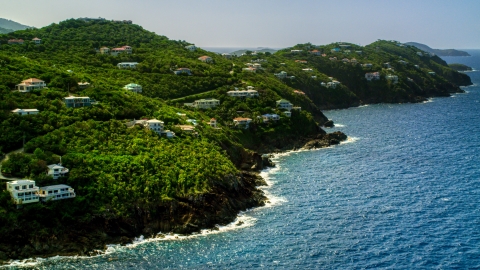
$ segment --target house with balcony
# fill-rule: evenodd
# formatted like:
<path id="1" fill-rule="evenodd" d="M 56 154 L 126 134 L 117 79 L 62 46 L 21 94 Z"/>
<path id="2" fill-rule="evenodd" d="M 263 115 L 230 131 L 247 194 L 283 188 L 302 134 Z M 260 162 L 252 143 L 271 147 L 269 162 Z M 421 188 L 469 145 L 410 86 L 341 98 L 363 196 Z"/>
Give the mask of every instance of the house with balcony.
<path id="1" fill-rule="evenodd" d="M 122 62 L 117 64 L 117 67 L 121 69 L 133 69 L 137 67 L 138 63 L 139 62 Z"/>
<path id="2" fill-rule="evenodd" d="M 213 58 L 209 56 L 202 56 L 197 59 L 205 63 L 209 63 L 213 62 Z"/>
<path id="3" fill-rule="evenodd" d="M 233 119 L 233 120 L 235 127 L 246 129 L 250 128 L 249 127 L 250 122 L 251 124 L 252 119 L 248 118 L 238 117 L 236 118 Z"/>
<path id="4" fill-rule="evenodd" d="M 232 90 L 227 92 L 227 95 L 231 97 L 245 97 L 247 98 L 258 97 L 258 91 L 252 89 L 250 90 Z"/>
<path id="5" fill-rule="evenodd" d="M 217 128 L 217 120 L 215 118 L 211 118 L 209 122 L 209 125 L 213 128 Z"/>
<path id="6" fill-rule="evenodd" d="M 52 176 L 53 179 L 55 180 L 61 177 L 64 177 L 69 171 L 70 170 L 64 167 L 60 164 L 51 164 L 53 165 L 48 165 L 47 175 Z"/>
<path id="7" fill-rule="evenodd" d="M 380 73 L 378 72 L 374 72 L 370 73 L 366 73 L 365 75 L 365 77 L 368 81 L 375 80 L 379 80 L 380 78 Z"/>
<path id="8" fill-rule="evenodd" d="M 78 97 L 70 96 L 64 98 L 64 102 L 68 109 L 69 108 L 86 107 L 91 106 L 92 102 L 90 98 L 88 97 Z"/>
<path id="9" fill-rule="evenodd" d="M 41 201 L 44 202 L 60 200 L 65 199 L 72 199 L 76 197 L 76 194 L 73 188 L 67 185 L 63 184 L 58 184 L 60 185 L 54 185 L 42 187 L 39 188 L 38 195 Z"/>
<path id="10" fill-rule="evenodd" d="M 35 184 L 35 181 L 31 180 L 17 180 L 11 181 L 6 183 L 6 189 L 10 194 L 15 205 L 19 205 L 39 202 L 39 197 L 38 193 L 39 189 Z"/>
<path id="11" fill-rule="evenodd" d="M 183 74 L 192 75 L 191 70 L 188 68 L 178 68 L 177 70 L 173 71 L 175 75 L 181 75 Z"/>
<path id="12" fill-rule="evenodd" d="M 33 90 L 38 90 L 42 89 L 46 87 L 46 85 L 45 81 L 35 78 L 30 78 L 28 79 L 23 81 L 15 86 L 15 90 L 17 90 L 20 92 L 29 92 Z"/>
<path id="13" fill-rule="evenodd" d="M 263 116 L 262 114 L 262 119 L 264 123 L 266 123 L 270 121 L 276 121 L 280 120 L 280 116 L 276 114 L 264 114 Z"/>
<path id="14" fill-rule="evenodd" d="M 124 89 L 135 93 L 142 93 L 142 86 L 134 83 L 130 83 L 130 84 L 125 85 Z"/>
<path id="15" fill-rule="evenodd" d="M 212 98 L 206 98 L 204 99 L 196 100 L 193 102 L 191 106 L 198 109 L 208 109 L 213 108 L 219 105 L 220 105 L 220 101 L 216 99 Z"/>
<path id="16" fill-rule="evenodd" d="M 280 109 L 284 109 L 290 111 L 292 109 L 293 105 L 294 104 L 290 103 L 291 102 L 285 99 L 281 99 L 276 101 L 276 106 Z"/>
<path id="17" fill-rule="evenodd" d="M 36 44 L 41 44 L 41 39 L 40 39 L 36 37 L 32 39 L 32 42 Z"/>
<path id="18" fill-rule="evenodd" d="M 17 109 L 11 111 L 11 112 L 22 116 L 25 115 L 32 115 L 40 113 L 38 109 L 21 109 L 17 108 Z"/>
<path id="19" fill-rule="evenodd" d="M 122 53 L 131 54 L 132 52 L 132 47 L 126 45 L 118 48 L 112 48 L 110 53 L 112 56 L 116 56 Z"/>
<path id="20" fill-rule="evenodd" d="M 164 129 L 164 122 L 156 119 L 151 119 L 150 120 L 146 120 L 143 124 L 145 128 L 147 128 L 156 133 L 160 135 L 161 135 Z"/>
<path id="21" fill-rule="evenodd" d="M 86 82 L 79 82 L 77 85 L 78 89 L 82 90 L 87 88 L 90 87 L 90 83 Z"/>

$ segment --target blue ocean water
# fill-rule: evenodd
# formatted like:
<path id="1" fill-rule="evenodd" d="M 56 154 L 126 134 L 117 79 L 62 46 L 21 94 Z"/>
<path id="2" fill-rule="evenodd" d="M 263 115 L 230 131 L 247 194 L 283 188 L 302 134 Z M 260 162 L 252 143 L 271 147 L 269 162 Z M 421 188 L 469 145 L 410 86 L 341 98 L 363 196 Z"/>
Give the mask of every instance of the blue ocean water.
<path id="1" fill-rule="evenodd" d="M 235 223 L 215 232 L 189 237 L 170 236 L 163 240 L 153 241 L 140 241 L 127 247 L 111 246 L 106 254 L 92 258 L 64 257 L 17 263 L 20 265 L 43 269 L 123 269 L 127 268 L 144 269 L 201 269 L 205 268 L 228 269 L 260 268 L 339 269 L 385 268 L 390 269 L 453 269 L 480 269 L 480 86 L 480 72 L 468 72 L 476 85 L 465 88 L 466 94 L 457 94 L 450 98 L 435 98 L 423 104 L 384 104 L 324 112 L 338 124 L 333 130 L 343 131 L 350 136 L 348 142 L 331 148 L 283 154 L 276 157 L 277 168 L 262 173 L 271 185 L 265 190 L 271 200 L 269 206 L 250 210 L 238 218 L 244 222 L 240 227 Z M 470 51 L 472 57 L 445 58 L 449 63 L 456 62 L 465 63 L 480 71 L 480 50 Z"/>

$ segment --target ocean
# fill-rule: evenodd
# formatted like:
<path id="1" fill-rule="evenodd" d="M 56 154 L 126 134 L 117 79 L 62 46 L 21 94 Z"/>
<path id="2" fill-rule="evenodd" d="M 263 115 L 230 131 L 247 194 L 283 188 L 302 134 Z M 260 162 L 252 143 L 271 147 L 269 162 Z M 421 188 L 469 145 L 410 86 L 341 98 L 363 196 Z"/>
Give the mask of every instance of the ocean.
<path id="1" fill-rule="evenodd" d="M 270 186 L 263 188 L 270 200 L 266 207 L 253 209 L 241 214 L 237 221 L 216 231 L 205 231 L 201 234 L 187 237 L 169 236 L 160 240 L 146 240 L 141 238 L 133 244 L 125 247 L 111 245 L 105 254 L 94 257 L 58 257 L 17 262 L 12 265 L 42 269 L 156 269 L 201 269 L 210 268 L 219 269 L 272 268 L 287 269 L 357 269 L 370 268 L 393 269 L 480 269 L 480 72 L 468 72 L 475 85 L 464 88 L 467 92 L 447 98 L 432 98 L 428 102 L 416 104 L 381 104 L 323 112 L 337 124 L 330 131 L 340 130 L 349 136 L 348 141 L 333 147 L 310 151 L 291 152 L 274 156 L 277 167 L 261 172 Z M 468 50 L 472 57 L 445 57 L 445 61 L 463 63 L 480 70 L 480 50 Z"/>

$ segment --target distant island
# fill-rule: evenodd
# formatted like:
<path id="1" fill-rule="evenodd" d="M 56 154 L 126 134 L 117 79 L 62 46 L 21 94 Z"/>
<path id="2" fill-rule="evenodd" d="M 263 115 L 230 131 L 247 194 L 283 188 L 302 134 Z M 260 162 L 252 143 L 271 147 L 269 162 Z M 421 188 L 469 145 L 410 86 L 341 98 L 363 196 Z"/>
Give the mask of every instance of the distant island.
<path id="1" fill-rule="evenodd" d="M 466 65 L 457 63 L 452 63 L 454 64 L 449 64 L 449 67 L 457 71 L 471 71 L 474 70 L 470 67 Z"/>
<path id="2" fill-rule="evenodd" d="M 407 42 L 406 45 L 411 45 L 417 47 L 417 48 L 427 52 L 433 53 L 439 56 L 469 56 L 471 55 L 467 52 L 453 49 L 434 49 L 424 44 L 419 43 L 415 42 Z"/>
<path id="3" fill-rule="evenodd" d="M 14 21 L 2 18 L 0 18 L 0 34 L 5 34 L 19 30 L 24 30 L 28 28 L 32 28 L 32 27 L 21 24 Z"/>

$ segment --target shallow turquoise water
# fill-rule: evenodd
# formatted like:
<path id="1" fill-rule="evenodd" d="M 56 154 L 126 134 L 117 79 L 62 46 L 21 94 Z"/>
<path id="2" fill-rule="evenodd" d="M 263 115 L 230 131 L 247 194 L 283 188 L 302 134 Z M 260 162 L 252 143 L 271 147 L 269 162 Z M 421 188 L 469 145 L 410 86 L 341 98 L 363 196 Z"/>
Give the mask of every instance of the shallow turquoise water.
<path id="1" fill-rule="evenodd" d="M 320 150 L 290 153 L 276 157 L 277 168 L 263 173 L 271 185 L 265 190 L 272 202 L 269 206 L 249 211 L 239 218 L 245 222 L 242 226 L 232 225 L 217 233 L 185 238 L 150 242 L 142 241 L 129 247 L 113 247 L 104 255 L 92 258 L 57 258 L 31 263 L 34 268 L 83 269 L 88 267 L 97 269 L 208 268 L 224 269 L 243 268 L 355 269 L 362 268 L 418 269 L 480 268 L 480 86 L 466 87 L 467 93 L 448 98 L 435 98 L 424 104 L 399 104 L 373 105 L 324 113 L 338 124 L 333 130 L 341 130 L 350 136 L 349 141 L 338 146 Z M 471 51 L 474 57 L 445 59 L 449 62 L 461 62 L 480 70 L 480 51 Z M 474 83 L 480 84 L 480 72 L 470 72 Z"/>

